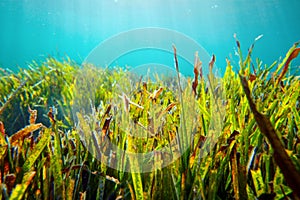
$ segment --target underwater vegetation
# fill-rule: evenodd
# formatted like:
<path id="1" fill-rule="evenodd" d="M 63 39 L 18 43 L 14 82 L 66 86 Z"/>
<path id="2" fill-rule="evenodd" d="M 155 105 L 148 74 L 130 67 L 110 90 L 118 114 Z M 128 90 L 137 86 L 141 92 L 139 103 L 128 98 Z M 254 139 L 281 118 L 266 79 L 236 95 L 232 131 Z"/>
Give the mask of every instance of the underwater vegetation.
<path id="1" fill-rule="evenodd" d="M 183 88 L 179 84 L 173 88 L 165 85 L 175 80 L 153 82 L 149 79 L 130 86 L 127 71 L 119 68 L 110 69 L 99 69 L 89 66 L 84 66 L 84 75 L 92 77 L 96 86 L 94 107 L 89 121 L 82 115 L 74 115 L 73 109 L 91 104 L 84 98 L 73 98 L 84 96 L 78 89 L 88 87 L 80 82 L 81 67 L 69 59 L 62 61 L 51 58 L 40 64 L 33 62 L 29 68 L 16 73 L 1 68 L 0 78 L 0 199 L 7 199 L 226 199 L 300 199 L 300 134 L 300 87 L 299 76 L 288 75 L 290 63 L 299 53 L 298 43 L 294 44 L 280 63 L 274 62 L 271 66 L 263 65 L 259 60 L 255 63 L 251 59 L 254 43 L 249 49 L 244 59 L 238 39 L 236 39 L 240 61 L 238 66 L 233 66 L 228 59 L 224 77 L 215 77 L 212 72 L 215 55 L 208 66 L 202 66 L 200 59 L 195 54 L 194 77 L 187 80 L 187 87 Z M 98 152 L 97 147 L 106 145 L 105 141 L 109 140 L 119 147 L 136 153 L 159 150 L 173 139 L 177 138 L 178 146 L 190 145 L 180 157 L 165 167 L 145 173 L 133 173 L 108 167 L 102 160 L 94 158 L 93 151 Z M 179 124 L 179 118 L 184 118 L 189 124 L 190 105 L 180 105 L 180 102 L 194 102 L 199 109 L 198 115 L 192 120 L 199 125 L 194 131 L 191 138 L 180 137 Z M 135 139 L 118 125 L 118 117 L 130 117 L 139 128 L 147 130 L 151 136 L 146 142 L 142 139 Z M 124 112 L 114 108 L 112 100 L 116 86 L 121 80 L 123 85 L 131 87 L 131 96 L 120 96 L 124 101 Z M 215 112 L 212 105 L 220 101 L 226 111 L 224 116 L 220 116 L 223 123 L 219 133 L 209 131 L 210 121 Z M 201 156 L 203 144 L 210 134 L 216 134 L 219 138 L 206 156 Z M 150 113 L 154 105 L 161 105 L 157 113 L 165 119 L 163 126 L 157 127 L 150 126 L 154 119 Z M 90 152 L 80 139 L 80 135 L 92 132 L 90 136 L 95 148 Z M 120 167 L 126 169 L 135 169 L 141 167 L 134 165 L 134 160 L 128 159 Z M 180 63 L 177 62 L 176 51 L 174 46 L 175 65 L 179 82 Z M 202 67 L 209 67 L 208 84 L 202 72 Z M 224 95 L 214 99 L 213 93 L 218 91 L 217 87 L 224 91 Z M 176 156 L 176 151 L 171 151 L 168 157 Z M 77 118 L 81 125 L 79 129 L 76 123 Z M 119 155 L 110 155 L 112 160 Z M 239 68 L 238 74 L 233 68 Z M 179 96 L 173 93 L 179 90 Z"/>

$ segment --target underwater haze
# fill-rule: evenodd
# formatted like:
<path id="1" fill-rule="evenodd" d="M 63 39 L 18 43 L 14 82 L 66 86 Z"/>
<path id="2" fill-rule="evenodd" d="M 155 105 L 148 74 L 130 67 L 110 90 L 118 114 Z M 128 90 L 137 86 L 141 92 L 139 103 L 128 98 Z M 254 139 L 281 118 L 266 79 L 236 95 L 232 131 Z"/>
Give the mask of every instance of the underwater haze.
<path id="1" fill-rule="evenodd" d="M 300 40 L 300 28 L 299 24 L 300 14 L 300 0 L 262 0 L 258 1 L 238 0 L 163 0 L 154 0 L 150 1 L 142 0 L 75 0 L 71 1 L 63 0 L 0 0 L 0 7 L 0 67 L 16 70 L 20 67 L 25 69 L 32 60 L 42 61 L 49 56 L 60 58 L 67 56 L 81 64 L 92 50 L 104 41 L 117 34 L 135 29 L 154 27 L 177 31 L 193 39 L 205 49 L 209 55 L 216 54 L 216 63 L 218 67 L 226 66 L 225 58 L 229 58 L 236 63 L 235 49 L 236 45 L 232 34 L 236 33 L 241 43 L 243 52 L 246 53 L 248 48 L 257 36 L 263 35 L 254 48 L 253 58 L 259 57 L 265 64 L 270 65 L 281 56 L 285 56 L 288 49 L 296 42 Z M 133 55 L 126 59 L 119 59 L 117 64 L 121 66 L 129 65 L 134 66 L 141 60 L 146 59 L 142 55 L 151 54 L 148 50 L 144 52 L 139 52 L 138 56 Z M 300 62 L 298 58 L 293 63 L 293 68 L 298 68 Z M 114 51 L 114 49 L 107 49 L 107 51 Z M 170 65 L 174 61 L 170 59 Z"/>

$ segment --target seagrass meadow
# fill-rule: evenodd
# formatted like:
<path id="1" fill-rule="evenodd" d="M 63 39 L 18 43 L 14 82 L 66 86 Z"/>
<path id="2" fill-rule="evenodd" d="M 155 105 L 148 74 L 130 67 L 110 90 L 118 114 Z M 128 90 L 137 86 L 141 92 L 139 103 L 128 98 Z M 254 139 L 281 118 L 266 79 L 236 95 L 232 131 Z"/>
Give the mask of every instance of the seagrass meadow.
<path id="1" fill-rule="evenodd" d="M 196 119 L 199 127 L 188 140 L 192 140 L 186 151 L 176 160 L 163 168 L 144 173 L 133 173 L 111 168 L 93 156 L 80 139 L 80 132 L 94 131 L 98 138 L 94 146 L 101 145 L 106 138 L 122 149 L 137 153 L 158 150 L 179 134 L 179 117 L 185 117 L 179 113 L 189 105 L 181 105 L 177 96 L 172 93 L 172 88 L 164 86 L 165 82 L 158 81 L 154 83 L 149 80 L 133 86 L 132 95 L 123 97 L 127 107 L 128 116 L 140 126 L 146 128 L 151 126 L 151 120 L 147 113 L 152 105 L 159 105 L 161 115 L 165 117 L 164 126 L 150 131 L 155 134 L 146 141 L 135 140 L 115 123 L 115 116 L 118 111 L 110 101 L 117 83 L 127 76 L 127 71 L 119 68 L 109 69 L 101 69 L 88 66 L 80 66 L 68 59 L 61 61 L 49 57 L 42 63 L 32 63 L 28 69 L 23 69 L 16 73 L 1 68 L 0 76 L 0 199 L 7 199 L 221 199 L 300 199 L 300 113 L 300 87 L 299 76 L 289 73 L 289 67 L 293 59 L 297 57 L 300 50 L 297 42 L 293 45 L 282 60 L 269 66 L 263 65 L 259 59 L 253 60 L 251 56 L 254 44 L 249 49 L 247 54 L 244 58 L 236 38 L 239 57 L 239 66 L 233 66 L 227 59 L 226 71 L 222 77 L 215 77 L 212 72 L 215 56 L 211 60 L 209 66 L 201 66 L 201 58 L 195 58 L 194 76 L 187 80 L 187 88 L 178 91 L 191 95 L 178 95 L 183 98 L 192 98 L 199 109 Z M 74 104 L 85 105 L 86 102 L 75 102 L 74 96 L 84 95 L 76 91 L 77 78 L 83 67 L 93 75 L 97 84 L 95 95 L 93 118 L 78 130 L 72 110 Z M 211 117 L 215 114 L 211 105 L 218 101 L 222 102 L 226 111 L 222 119 L 222 127 L 216 143 L 205 156 L 200 156 L 203 145 L 209 134 L 208 129 Z M 219 99 L 212 97 L 218 85 L 222 85 L 225 96 Z M 124 161 L 125 168 L 135 168 L 130 159 Z M 202 71 L 205 67 L 209 68 L 208 82 L 203 76 Z M 180 63 L 175 62 L 178 74 L 180 70 Z M 176 62 L 176 49 L 174 46 L 174 58 Z M 180 145 L 185 145 L 184 141 L 180 141 Z"/>

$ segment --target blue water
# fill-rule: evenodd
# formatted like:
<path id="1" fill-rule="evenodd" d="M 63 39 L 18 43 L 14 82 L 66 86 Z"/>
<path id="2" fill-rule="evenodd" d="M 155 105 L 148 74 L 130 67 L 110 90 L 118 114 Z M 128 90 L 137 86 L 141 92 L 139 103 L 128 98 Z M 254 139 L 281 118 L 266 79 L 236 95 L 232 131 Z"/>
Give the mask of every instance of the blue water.
<path id="1" fill-rule="evenodd" d="M 300 40 L 300 28 L 299 24 L 300 14 L 300 0 L 263 0 L 259 1 L 239 0 L 202 0 L 153 0 L 149 1 L 143 0 L 64 0 L 0 0 L 0 67 L 14 69 L 20 67 L 24 68 L 33 60 L 41 60 L 50 55 L 58 58 L 68 56 L 80 64 L 97 45 L 116 34 L 133 29 L 147 27 L 159 27 L 178 31 L 192 38 L 205 48 L 210 55 L 215 54 L 217 58 L 216 64 L 221 68 L 226 66 L 225 58 L 232 58 L 233 62 L 236 58 L 235 53 L 236 47 L 233 34 L 236 33 L 242 45 L 242 50 L 246 53 L 249 46 L 258 35 L 264 35 L 256 44 L 254 51 L 253 58 L 258 56 L 264 63 L 269 64 L 283 56 L 293 43 Z M 127 59 L 125 64 L 119 61 L 118 65 L 131 65 Z M 300 60 L 293 61 L 293 66 L 299 66 Z M 140 55 L 137 59 L 144 59 Z"/>

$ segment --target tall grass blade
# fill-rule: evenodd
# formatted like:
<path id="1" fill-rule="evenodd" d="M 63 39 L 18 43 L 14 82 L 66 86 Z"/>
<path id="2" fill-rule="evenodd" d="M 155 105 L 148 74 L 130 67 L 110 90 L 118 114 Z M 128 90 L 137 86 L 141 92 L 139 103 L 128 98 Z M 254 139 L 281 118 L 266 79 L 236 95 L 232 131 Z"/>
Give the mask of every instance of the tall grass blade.
<path id="1" fill-rule="evenodd" d="M 299 199 L 300 197 L 300 191 L 298 188 L 300 184 L 300 174 L 297 170 L 295 166 L 292 162 L 278 136 L 269 119 L 258 111 L 256 108 L 256 106 L 251 97 L 250 90 L 246 78 L 241 75 L 240 74 L 240 79 L 250 107 L 256 121 L 261 131 L 264 135 L 269 141 L 271 145 L 274 150 L 274 158 L 277 164 L 280 168 L 288 184 L 293 190 L 295 194 Z"/>
<path id="2" fill-rule="evenodd" d="M 34 177 L 36 173 L 35 171 L 32 171 L 25 173 L 22 180 L 22 183 L 17 185 L 15 189 L 13 191 L 10 197 L 10 200 L 19 200 L 23 199 L 24 196 L 27 189 Z"/>
<path id="3" fill-rule="evenodd" d="M 131 171 L 131 175 L 133 183 L 133 185 L 135 193 L 135 198 L 139 200 L 141 199 L 142 200 L 144 199 L 143 191 L 143 187 L 141 175 L 140 173 L 136 173 L 140 171 L 139 166 L 140 168 L 139 163 L 135 154 L 130 154 L 129 157 Z M 134 143 L 133 145 L 134 139 L 130 136 L 128 134 L 128 151 L 131 152 L 135 152 L 135 150 Z"/>
<path id="4" fill-rule="evenodd" d="M 45 129 L 42 135 L 40 140 L 36 145 L 26 160 L 23 166 L 22 167 L 23 173 L 25 173 L 29 172 L 34 164 L 37 160 L 38 158 L 44 150 L 45 148 L 49 143 L 50 139 L 51 129 Z"/>
<path id="5" fill-rule="evenodd" d="M 58 133 L 56 129 L 55 131 L 54 140 L 53 151 L 51 151 L 51 161 L 50 159 L 52 173 L 54 178 L 54 194 L 58 199 L 58 197 L 64 199 L 65 199 L 65 182 L 63 181 L 62 174 L 62 169 L 63 163 L 61 158 L 62 154 L 61 153 L 61 149 L 60 138 Z"/>
<path id="6" fill-rule="evenodd" d="M 43 124 L 39 123 L 37 124 L 31 124 L 27 126 L 11 136 L 10 138 L 10 142 L 12 146 L 15 146 L 18 142 L 18 140 L 22 140 L 26 137 L 28 136 L 33 132 L 41 128 L 42 126 L 43 128 Z"/>

